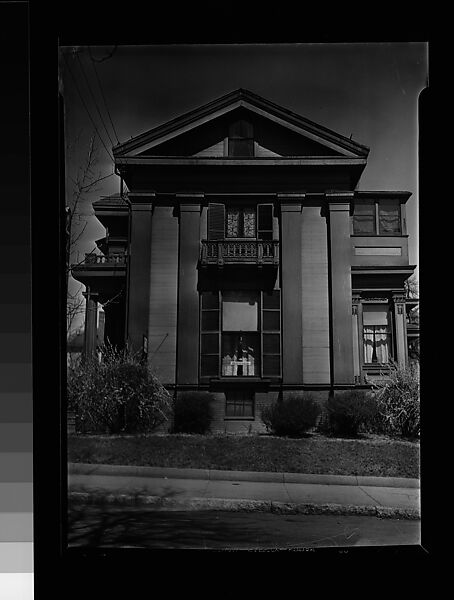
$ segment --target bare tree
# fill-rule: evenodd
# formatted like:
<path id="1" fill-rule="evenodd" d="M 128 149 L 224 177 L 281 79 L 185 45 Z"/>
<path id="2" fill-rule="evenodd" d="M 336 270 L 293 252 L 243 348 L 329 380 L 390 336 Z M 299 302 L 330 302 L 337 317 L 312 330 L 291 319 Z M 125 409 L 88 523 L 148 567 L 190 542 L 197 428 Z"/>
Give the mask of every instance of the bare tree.
<path id="1" fill-rule="evenodd" d="M 76 290 L 70 291 L 69 278 L 73 267 L 83 263 L 85 259 L 80 259 L 78 247 L 87 226 L 87 218 L 93 213 L 89 203 L 89 196 L 100 191 L 99 183 L 106 178 L 97 170 L 98 156 L 98 150 L 94 133 L 90 138 L 87 152 L 81 165 L 77 167 L 76 172 L 67 176 L 72 188 L 67 200 L 66 213 L 66 234 L 67 238 L 66 253 L 66 267 L 67 307 L 66 315 L 67 319 L 67 336 L 71 332 L 78 316 L 84 312 L 85 301 L 82 295 L 82 284 Z M 72 156 L 79 142 L 81 133 L 67 147 L 68 157 Z M 95 245 L 92 251 L 97 250 Z"/>

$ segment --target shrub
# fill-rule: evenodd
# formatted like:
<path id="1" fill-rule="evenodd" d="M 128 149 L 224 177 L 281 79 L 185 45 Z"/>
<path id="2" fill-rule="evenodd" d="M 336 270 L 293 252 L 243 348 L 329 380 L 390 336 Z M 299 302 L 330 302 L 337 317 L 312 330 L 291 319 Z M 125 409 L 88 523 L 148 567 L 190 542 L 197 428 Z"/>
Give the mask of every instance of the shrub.
<path id="1" fill-rule="evenodd" d="M 294 395 L 289 397 L 284 401 L 280 401 L 268 407 L 262 408 L 261 418 L 268 431 L 278 436 L 300 437 L 310 429 L 314 427 L 321 410 L 319 405 L 311 396 L 307 395 Z"/>
<path id="2" fill-rule="evenodd" d="M 377 407 L 375 399 L 368 393 L 358 390 L 333 395 L 329 397 L 326 407 L 325 418 L 320 426 L 320 430 L 330 434 L 339 436 L 356 437 L 359 433 L 361 429 L 366 429 L 372 426 L 377 414 Z"/>
<path id="3" fill-rule="evenodd" d="M 371 382 L 378 407 L 378 413 L 377 426 L 383 433 L 411 438 L 418 437 L 420 433 L 420 382 L 418 365 L 412 364 L 404 368 L 391 361 L 389 375 L 384 379 L 379 381 Z"/>
<path id="4" fill-rule="evenodd" d="M 107 344 L 101 348 L 102 358 L 100 362 L 97 357 L 87 358 L 68 368 L 68 408 L 76 413 L 76 430 L 83 433 L 126 433 L 149 432 L 167 420 L 170 412 L 170 395 L 150 370 L 147 364 L 139 359 L 127 349 L 120 351 Z"/>
<path id="5" fill-rule="evenodd" d="M 211 403 L 214 399 L 213 395 L 207 392 L 185 392 L 178 396 L 175 402 L 174 409 L 174 418 L 173 433 L 185 433 L 204 434 L 209 430 L 212 418 Z"/>

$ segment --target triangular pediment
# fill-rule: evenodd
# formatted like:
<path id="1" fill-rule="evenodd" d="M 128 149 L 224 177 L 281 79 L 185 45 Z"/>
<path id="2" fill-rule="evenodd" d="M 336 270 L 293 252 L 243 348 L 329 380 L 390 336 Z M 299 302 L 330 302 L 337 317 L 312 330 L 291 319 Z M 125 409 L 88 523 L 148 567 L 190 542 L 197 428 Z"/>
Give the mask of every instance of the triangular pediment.
<path id="1" fill-rule="evenodd" d="M 232 130 L 232 124 L 240 121 L 247 123 L 254 148 L 253 156 L 258 158 L 275 157 L 326 157 L 365 158 L 369 152 L 368 148 L 289 111 L 245 90 L 237 90 L 219 99 L 181 116 L 140 135 L 114 148 L 115 158 L 138 157 L 184 157 L 217 158 L 229 156 L 229 134 Z"/>

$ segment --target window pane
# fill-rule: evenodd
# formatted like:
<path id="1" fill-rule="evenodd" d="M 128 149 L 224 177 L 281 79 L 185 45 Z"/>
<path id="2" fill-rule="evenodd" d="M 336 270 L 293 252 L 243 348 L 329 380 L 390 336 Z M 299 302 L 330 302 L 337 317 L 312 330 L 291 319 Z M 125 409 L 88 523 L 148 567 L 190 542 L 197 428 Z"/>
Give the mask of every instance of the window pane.
<path id="1" fill-rule="evenodd" d="M 271 293 L 263 292 L 263 309 L 280 309 L 280 290 L 273 290 Z"/>
<path id="2" fill-rule="evenodd" d="M 227 237 L 239 237 L 239 219 L 240 213 L 239 209 L 228 209 L 227 214 Z"/>
<path id="3" fill-rule="evenodd" d="M 250 157 L 254 156 L 254 144 L 253 139 L 229 139 L 229 156 L 236 157 Z"/>
<path id="4" fill-rule="evenodd" d="M 400 205 L 396 203 L 392 204 L 379 204 L 379 226 L 380 234 L 391 234 L 400 233 L 401 230 L 400 225 Z"/>
<path id="5" fill-rule="evenodd" d="M 389 308 L 387 304 L 382 305 L 372 304 L 363 304 L 363 322 L 364 326 L 369 325 L 388 325 Z"/>
<path id="6" fill-rule="evenodd" d="M 210 376 L 215 377 L 219 375 L 218 368 L 219 360 L 218 356 L 210 356 L 212 355 L 207 356 L 201 355 L 201 376 Z"/>
<path id="7" fill-rule="evenodd" d="M 219 311 L 202 311 L 202 331 L 214 331 L 219 329 Z"/>
<path id="8" fill-rule="evenodd" d="M 280 354 L 280 334 L 275 334 L 263 333 L 263 354 Z"/>
<path id="9" fill-rule="evenodd" d="M 264 376 L 280 376 L 280 356 L 271 356 L 263 355 L 263 372 Z"/>
<path id="10" fill-rule="evenodd" d="M 271 311 L 263 310 L 263 330 L 268 331 L 280 331 L 280 311 Z"/>
<path id="11" fill-rule="evenodd" d="M 241 291 L 225 291 L 223 294 L 223 331 L 257 331 L 258 327 L 258 296 L 257 292 Z"/>
<path id="12" fill-rule="evenodd" d="M 375 234 L 375 204 L 373 203 L 371 204 L 359 204 L 355 206 L 354 211 L 353 223 L 354 233 L 359 234 Z"/>
<path id="13" fill-rule="evenodd" d="M 218 292 L 206 292 L 202 293 L 202 308 L 205 309 L 215 309 L 219 308 L 219 296 Z"/>
<path id="14" fill-rule="evenodd" d="M 242 231 L 244 237 L 248 237 L 255 238 L 255 230 L 256 214 L 254 209 L 244 209 L 243 214 L 243 233 Z"/>
<path id="15" fill-rule="evenodd" d="M 219 339 L 218 334 L 214 333 L 215 334 L 205 334 L 207 333 L 201 335 L 201 354 L 218 354 L 219 350 Z"/>
<path id="16" fill-rule="evenodd" d="M 222 376 L 259 376 L 259 349 L 258 336 L 253 334 L 223 334 L 222 339 Z"/>
<path id="17" fill-rule="evenodd" d="M 247 417 L 252 417 L 254 413 L 254 397 L 252 392 L 242 391 L 228 391 L 226 394 L 226 416 Z"/>
<path id="18" fill-rule="evenodd" d="M 364 326 L 363 338 L 364 346 L 364 359 L 365 363 L 388 363 L 391 355 L 391 338 L 387 326 L 376 325 Z"/>

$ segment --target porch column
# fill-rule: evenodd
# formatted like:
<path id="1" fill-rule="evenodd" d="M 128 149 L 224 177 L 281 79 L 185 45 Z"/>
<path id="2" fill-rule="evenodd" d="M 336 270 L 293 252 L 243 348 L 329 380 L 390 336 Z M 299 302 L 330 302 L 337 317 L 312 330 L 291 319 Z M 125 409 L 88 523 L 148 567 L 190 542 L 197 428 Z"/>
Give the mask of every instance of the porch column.
<path id="1" fill-rule="evenodd" d="M 89 286 L 86 286 L 86 292 L 82 292 L 86 300 L 85 322 L 84 331 L 84 357 L 91 357 L 95 354 L 97 342 L 97 320 L 98 298 L 98 293 L 91 292 Z"/>
<path id="2" fill-rule="evenodd" d="M 282 317 L 282 340 L 283 384 L 301 384 L 303 380 L 302 347 L 302 204 L 305 194 L 279 194 L 281 217 L 281 233 L 280 237 L 281 255 L 280 271 L 281 275 Z"/>
<path id="3" fill-rule="evenodd" d="M 128 287 L 127 310 L 127 337 L 130 348 L 134 351 L 140 351 L 143 346 L 143 341 L 148 331 L 149 307 L 150 281 L 151 241 L 152 211 L 153 207 L 150 199 L 154 199 L 154 193 L 147 194 L 146 202 L 140 196 L 140 204 L 134 193 L 130 193 L 131 206 L 130 241 L 128 262 Z"/>
<path id="4" fill-rule="evenodd" d="M 331 374 L 332 384 L 352 384 L 354 380 L 354 370 L 352 320 L 351 251 L 350 228 L 350 202 L 355 192 L 339 192 L 333 191 L 326 193 L 327 205 L 328 231 L 329 282 L 330 286 L 331 348 Z"/>
<path id="5" fill-rule="evenodd" d="M 204 197 L 202 193 L 176 194 L 179 205 L 179 258 L 177 336 L 177 384 L 198 384 L 199 346 L 199 295 L 197 287 L 198 279 L 198 272 L 197 267 L 200 251 L 201 203 Z"/>
<path id="6" fill-rule="evenodd" d="M 353 335 L 353 354 L 354 376 L 355 383 L 360 383 L 361 379 L 362 353 L 362 326 L 359 325 L 362 321 L 361 315 L 362 311 L 361 297 L 355 293 L 352 298 L 352 313 Z"/>
<path id="7" fill-rule="evenodd" d="M 408 362 L 407 333 L 406 320 L 405 297 L 401 292 L 392 294 L 393 302 L 396 340 L 397 361 L 400 366 L 406 366 Z"/>

